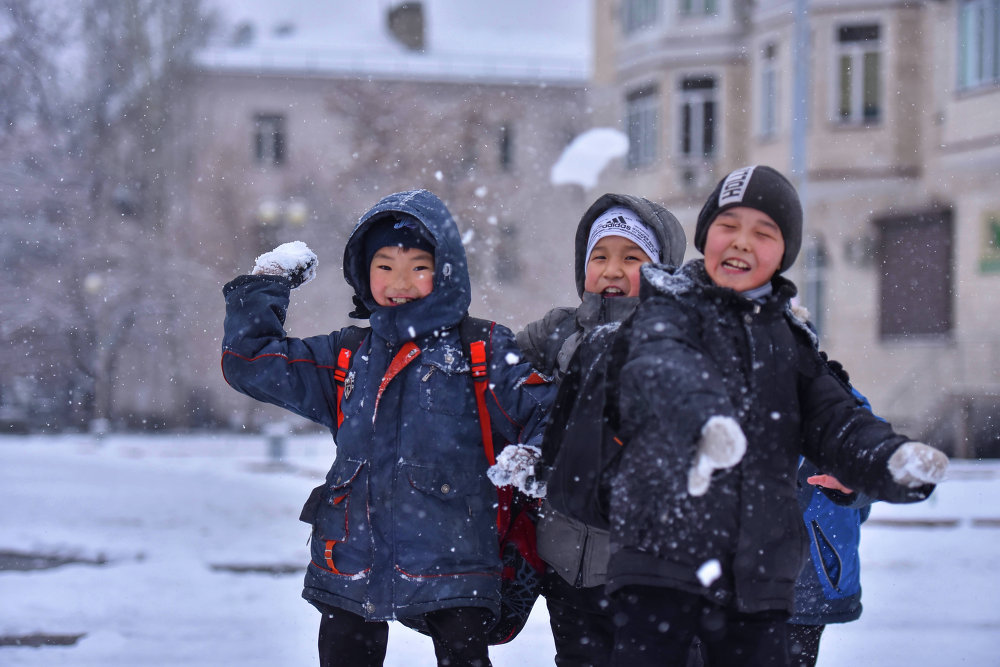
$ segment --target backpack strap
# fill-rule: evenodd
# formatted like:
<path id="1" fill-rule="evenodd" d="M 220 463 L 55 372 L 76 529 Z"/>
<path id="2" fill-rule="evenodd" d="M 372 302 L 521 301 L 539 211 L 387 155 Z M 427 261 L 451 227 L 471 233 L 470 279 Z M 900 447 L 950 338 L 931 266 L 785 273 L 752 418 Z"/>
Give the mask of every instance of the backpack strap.
<path id="1" fill-rule="evenodd" d="M 467 316 L 460 322 L 459 331 L 463 346 L 469 359 L 485 456 L 490 466 L 496 463 L 493 441 L 491 421 L 486 402 L 486 393 L 488 382 L 488 364 L 487 343 L 490 339 L 495 322 Z"/>
<path id="2" fill-rule="evenodd" d="M 346 381 L 352 362 L 353 356 L 358 350 L 370 331 L 370 327 L 349 326 L 341 330 L 339 350 L 334 375 L 336 387 L 336 421 L 338 430 L 344 419 L 341 404 L 344 395 Z"/>

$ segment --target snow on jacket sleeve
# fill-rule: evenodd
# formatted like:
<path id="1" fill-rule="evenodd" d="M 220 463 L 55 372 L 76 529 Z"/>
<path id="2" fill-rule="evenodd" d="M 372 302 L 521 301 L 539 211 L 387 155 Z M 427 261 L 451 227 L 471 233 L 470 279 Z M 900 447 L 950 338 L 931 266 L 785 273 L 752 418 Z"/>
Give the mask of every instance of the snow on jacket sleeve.
<path id="1" fill-rule="evenodd" d="M 846 486 L 879 500 L 897 503 L 917 502 L 928 497 L 935 487 L 931 483 L 911 489 L 894 482 L 887 461 L 901 445 L 910 440 L 907 436 L 896 433 L 890 424 L 876 416 L 820 361 L 817 352 L 815 366 L 817 370 L 802 377 L 799 393 L 803 427 L 803 453 L 820 469 L 833 475 Z"/>
<path id="2" fill-rule="evenodd" d="M 549 311 L 540 319 L 527 324 L 516 336 L 516 342 L 528 362 L 541 372 L 550 377 L 557 371 L 558 353 L 565 339 L 575 328 L 575 308 L 559 307 Z M 569 323 L 569 331 L 563 332 Z"/>
<path id="3" fill-rule="evenodd" d="M 547 414 L 555 397 L 556 386 L 549 382 L 543 382 L 520 350 L 511 331 L 500 324 L 493 326 L 490 343 L 489 387 L 487 404 L 494 429 L 498 430 L 512 443 L 522 443 L 540 446 L 542 434 L 547 420 Z"/>
<path id="4" fill-rule="evenodd" d="M 272 276 L 240 276 L 225 286 L 226 310 L 222 348 L 222 371 L 227 382 L 236 390 L 258 400 L 280 406 L 312 421 L 332 427 L 335 418 L 336 388 L 334 378 L 338 333 L 301 339 L 286 337 L 283 326 L 289 301 L 290 280 Z"/>
<path id="5" fill-rule="evenodd" d="M 623 421 L 623 432 L 627 439 L 654 423 L 665 432 L 659 440 L 664 443 L 689 443 L 693 451 L 703 425 L 713 416 L 736 417 L 736 411 L 725 391 L 720 372 L 710 355 L 703 353 L 697 334 L 700 328 L 695 321 L 698 315 L 672 298 L 652 297 L 641 304 L 631 327 L 629 353 L 621 372 L 620 404 Z M 663 420 L 662 415 L 670 415 L 670 420 Z"/>

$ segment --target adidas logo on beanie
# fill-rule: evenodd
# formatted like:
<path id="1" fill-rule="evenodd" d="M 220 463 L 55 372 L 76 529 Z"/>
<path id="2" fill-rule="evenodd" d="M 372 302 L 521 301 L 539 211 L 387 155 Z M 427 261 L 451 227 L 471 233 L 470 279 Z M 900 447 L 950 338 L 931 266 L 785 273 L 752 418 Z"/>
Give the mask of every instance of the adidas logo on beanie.
<path id="1" fill-rule="evenodd" d="M 769 166 L 757 165 L 740 168 L 730 173 L 719 182 L 700 212 L 695 231 L 694 244 L 697 250 L 703 252 L 709 226 L 722 211 L 738 206 L 753 208 L 767 214 L 778 226 L 782 234 L 785 248 L 779 272 L 784 272 L 793 265 L 801 246 L 803 214 L 801 204 L 795 188 L 782 174 Z"/>

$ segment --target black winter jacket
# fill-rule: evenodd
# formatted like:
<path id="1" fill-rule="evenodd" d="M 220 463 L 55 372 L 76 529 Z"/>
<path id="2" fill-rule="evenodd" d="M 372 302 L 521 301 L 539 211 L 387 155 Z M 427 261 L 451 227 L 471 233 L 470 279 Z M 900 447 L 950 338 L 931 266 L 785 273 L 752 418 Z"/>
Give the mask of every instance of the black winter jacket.
<path id="1" fill-rule="evenodd" d="M 907 439 L 867 411 L 819 356 L 813 334 L 789 311 L 795 285 L 779 276 L 773 280 L 774 292 L 763 305 L 712 283 L 698 259 L 674 273 L 652 265 L 643 266 L 639 306 L 631 323 L 627 360 L 621 371 L 620 407 L 627 446 L 612 481 L 609 592 L 632 584 L 673 588 L 699 594 L 743 612 L 791 611 L 794 585 L 806 556 L 806 538 L 796 491 L 796 473 L 800 453 L 850 487 L 890 502 L 913 502 L 927 497 L 934 486 L 907 489 L 893 482 L 886 462 Z M 707 494 L 696 498 L 687 493 L 687 476 L 703 424 L 714 415 L 735 418 L 747 437 L 747 451 L 738 466 L 715 473 Z"/>

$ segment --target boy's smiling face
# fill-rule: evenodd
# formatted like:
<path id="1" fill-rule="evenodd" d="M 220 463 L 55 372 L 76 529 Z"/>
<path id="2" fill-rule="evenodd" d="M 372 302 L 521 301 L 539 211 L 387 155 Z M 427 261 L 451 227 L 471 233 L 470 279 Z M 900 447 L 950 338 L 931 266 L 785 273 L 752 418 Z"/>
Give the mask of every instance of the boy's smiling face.
<path id="1" fill-rule="evenodd" d="M 379 306 L 398 306 L 427 296 L 433 291 L 434 255 L 424 250 L 397 246 L 385 246 L 376 251 L 370 265 L 369 283 L 373 298 Z"/>
<path id="2" fill-rule="evenodd" d="M 593 248 L 587 263 L 584 287 L 585 291 L 600 294 L 604 296 L 637 296 L 639 291 L 639 270 L 641 265 L 651 261 L 649 257 L 636 243 L 624 237 L 612 235 L 601 238 Z"/>
<path id="3" fill-rule="evenodd" d="M 757 288 L 770 281 L 780 267 L 785 248 L 783 236 L 778 226 L 770 216 L 758 210 L 743 206 L 737 206 L 723 211 L 713 220 L 708 229 L 704 248 L 705 266 L 708 275 L 717 285 L 742 292 Z"/>

